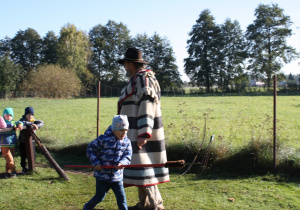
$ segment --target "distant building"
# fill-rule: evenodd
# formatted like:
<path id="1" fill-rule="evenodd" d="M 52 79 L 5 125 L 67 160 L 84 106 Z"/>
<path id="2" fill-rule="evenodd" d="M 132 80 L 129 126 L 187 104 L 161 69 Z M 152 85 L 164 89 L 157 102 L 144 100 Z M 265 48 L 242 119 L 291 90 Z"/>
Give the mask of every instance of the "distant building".
<path id="1" fill-rule="evenodd" d="M 256 86 L 260 87 L 265 85 L 265 83 L 260 81 L 258 81 L 251 79 L 250 82 L 250 86 Z"/>

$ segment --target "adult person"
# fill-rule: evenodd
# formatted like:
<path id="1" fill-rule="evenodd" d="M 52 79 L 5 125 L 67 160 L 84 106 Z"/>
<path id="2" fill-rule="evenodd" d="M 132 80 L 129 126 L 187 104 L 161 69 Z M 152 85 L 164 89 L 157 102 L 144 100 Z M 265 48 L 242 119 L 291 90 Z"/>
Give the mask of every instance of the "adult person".
<path id="1" fill-rule="evenodd" d="M 167 161 L 164 136 L 164 130 L 162 120 L 160 101 L 161 96 L 159 83 L 156 79 L 155 74 L 152 70 L 145 69 L 145 66 L 148 62 L 143 59 L 141 50 L 134 48 L 128 48 L 123 59 L 118 60 L 118 63 L 123 64 L 127 75 L 130 79 L 126 86 L 122 89 L 118 104 L 118 114 L 128 116 L 129 124 L 128 137 L 132 142 L 133 153 L 131 164 L 151 164 L 164 163 Z M 148 167 L 143 168 L 126 168 L 124 171 L 124 179 L 123 181 L 125 186 L 137 186 L 139 201 L 136 205 L 127 209 L 165 209 L 163 205 L 163 201 L 157 185 L 169 181 L 169 173 L 168 168 L 162 167 L 158 168 Z"/>

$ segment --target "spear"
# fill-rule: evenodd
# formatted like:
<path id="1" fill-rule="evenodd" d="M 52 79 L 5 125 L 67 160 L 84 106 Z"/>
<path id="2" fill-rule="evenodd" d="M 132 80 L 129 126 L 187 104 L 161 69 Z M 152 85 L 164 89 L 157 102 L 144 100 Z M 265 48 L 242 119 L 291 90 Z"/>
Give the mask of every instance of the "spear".
<path id="1" fill-rule="evenodd" d="M 126 165 L 122 165 L 119 167 L 129 168 L 133 168 L 150 167 L 158 167 L 175 168 L 183 168 L 185 165 L 185 161 L 183 160 L 179 160 L 177 161 L 167 161 L 166 163 L 150 164 L 136 164 Z M 90 165 L 65 165 L 64 168 L 94 168 L 94 166 Z M 102 169 L 110 169 L 115 168 L 115 166 L 101 166 Z"/>

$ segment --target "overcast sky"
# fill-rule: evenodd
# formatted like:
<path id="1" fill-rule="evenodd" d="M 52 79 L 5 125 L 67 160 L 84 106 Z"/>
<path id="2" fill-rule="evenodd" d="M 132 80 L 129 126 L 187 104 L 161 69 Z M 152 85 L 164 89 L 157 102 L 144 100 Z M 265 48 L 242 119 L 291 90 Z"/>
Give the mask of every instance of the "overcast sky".
<path id="1" fill-rule="evenodd" d="M 284 9 L 284 14 L 290 16 L 293 23 L 292 28 L 295 34 L 288 40 L 288 44 L 300 51 L 300 1 L 290 0 L 252 0 L 248 1 L 234 0 L 221 1 L 221 0 L 160 0 L 141 1 L 133 0 L 113 0 L 109 1 L 95 0 L 54 0 L 50 1 L 38 0 L 0 0 L 0 40 L 7 36 L 13 38 L 19 30 L 25 30 L 29 27 L 35 29 L 43 38 L 48 31 L 54 31 L 57 36 L 62 27 L 69 23 L 73 24 L 80 30 L 88 32 L 93 27 L 99 24 L 104 25 L 110 20 L 124 23 L 130 31 L 131 36 L 145 33 L 151 37 L 155 32 L 162 37 L 166 37 L 170 42 L 175 54 L 182 79 L 187 80 L 186 76 L 183 72 L 183 59 L 187 57 L 186 43 L 189 38 L 188 34 L 198 18 L 201 12 L 205 9 L 209 9 L 214 17 L 217 24 L 223 24 L 227 18 L 238 21 L 244 31 L 248 25 L 253 23 L 254 18 L 254 12 L 260 3 L 265 4 L 277 3 L 280 8 Z M 300 74 L 299 59 L 285 66 L 282 70 L 286 73 Z"/>

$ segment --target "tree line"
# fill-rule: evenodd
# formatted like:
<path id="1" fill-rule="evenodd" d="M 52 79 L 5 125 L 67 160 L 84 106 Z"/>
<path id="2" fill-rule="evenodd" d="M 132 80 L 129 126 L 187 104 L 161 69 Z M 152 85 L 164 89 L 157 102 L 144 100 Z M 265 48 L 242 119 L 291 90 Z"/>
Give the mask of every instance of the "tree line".
<path id="1" fill-rule="evenodd" d="M 162 88 L 179 87 L 183 84 L 181 79 L 173 49 L 168 39 L 155 33 L 151 36 L 144 34 L 138 34 L 134 37 L 130 36 L 130 31 L 125 24 L 109 20 L 106 25 L 96 25 L 87 33 L 78 29 L 72 24 L 67 24 L 62 27 L 58 37 L 53 31 L 49 31 L 43 38 L 33 29 L 19 30 L 13 38 L 6 37 L 0 40 L 0 90 L 32 90 L 46 92 L 51 90 L 56 93 L 48 93 L 47 97 L 64 90 L 76 95 L 82 88 L 86 89 L 93 88 L 97 80 L 107 85 L 121 87 L 126 81 L 124 68 L 116 62 L 121 58 L 128 47 L 134 46 L 142 50 L 144 54 L 144 59 L 150 62 L 147 67 L 154 70 Z M 291 20 L 277 4 L 266 5 L 260 4 L 255 10 L 255 21 L 248 26 L 246 32 L 243 32 L 238 21 L 228 19 L 222 24 L 217 24 L 213 16 L 208 9 L 202 11 L 191 30 L 187 42 L 188 57 L 184 59 L 184 70 L 190 80 L 191 85 L 199 87 L 206 87 L 206 91 L 210 92 L 212 88 L 216 86 L 222 91 L 226 91 L 230 88 L 240 88 L 249 81 L 249 76 L 264 81 L 270 88 L 272 75 L 279 73 L 282 65 L 297 58 L 298 54 L 295 49 L 287 45 L 286 39 L 292 35 Z M 68 97 L 62 93 L 61 97 Z"/>
<path id="2" fill-rule="evenodd" d="M 53 31 L 49 31 L 43 38 L 33 29 L 29 28 L 24 31 L 20 30 L 13 38 L 6 37 L 0 41 L 0 66 L 1 70 L 0 75 L 0 89 L 5 90 L 33 90 L 48 91 L 44 88 L 50 85 L 53 90 L 64 89 L 68 86 L 73 86 L 77 91 L 79 86 L 86 88 L 92 88 L 98 79 L 105 84 L 113 86 L 122 86 L 126 80 L 124 67 L 117 63 L 117 60 L 124 56 L 127 47 L 134 46 L 143 50 L 145 60 L 149 61 L 148 68 L 155 69 L 156 75 L 161 82 L 161 87 L 172 86 L 180 86 L 182 83 L 176 62 L 173 50 L 167 38 L 159 36 L 156 32 L 152 37 L 145 34 L 139 34 L 131 38 L 129 29 L 124 24 L 109 20 L 106 25 L 97 25 L 90 30 L 88 34 L 83 31 L 77 29 L 75 25 L 71 24 L 64 25 L 57 37 Z M 75 81 L 73 77 L 79 77 L 79 82 L 74 83 L 69 82 L 71 77 Z M 76 73 L 71 75 L 70 70 Z M 66 71 L 70 73 L 61 73 Z"/>

